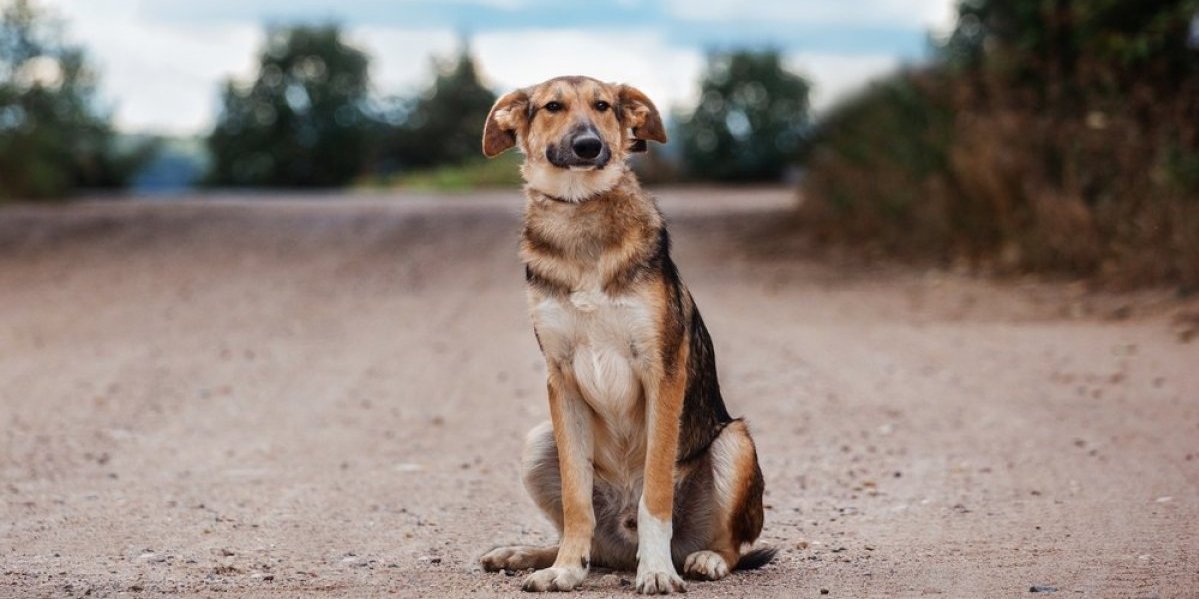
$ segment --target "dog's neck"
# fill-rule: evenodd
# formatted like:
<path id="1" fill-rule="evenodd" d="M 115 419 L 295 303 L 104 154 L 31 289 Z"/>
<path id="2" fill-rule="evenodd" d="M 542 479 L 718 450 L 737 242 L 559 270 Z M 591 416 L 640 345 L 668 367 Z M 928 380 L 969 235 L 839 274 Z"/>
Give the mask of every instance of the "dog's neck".
<path id="1" fill-rule="evenodd" d="M 611 163 L 602 169 L 588 170 L 578 170 L 564 169 L 544 164 L 535 164 L 527 162 L 520 167 L 522 175 L 526 182 L 527 189 L 559 201 L 571 203 L 580 203 L 597 197 L 611 190 L 617 186 L 628 171 L 627 165 L 623 163 Z"/>
<path id="2" fill-rule="evenodd" d="M 662 217 L 653 198 L 643 192 L 634 173 L 626 168 L 613 186 L 582 201 L 572 202 L 551 196 L 531 186 L 526 186 L 525 228 L 524 239 L 536 246 L 555 247 L 553 253 L 587 261 L 596 259 L 602 252 L 619 247 L 621 239 L 637 239 L 654 235 L 662 225 Z"/>

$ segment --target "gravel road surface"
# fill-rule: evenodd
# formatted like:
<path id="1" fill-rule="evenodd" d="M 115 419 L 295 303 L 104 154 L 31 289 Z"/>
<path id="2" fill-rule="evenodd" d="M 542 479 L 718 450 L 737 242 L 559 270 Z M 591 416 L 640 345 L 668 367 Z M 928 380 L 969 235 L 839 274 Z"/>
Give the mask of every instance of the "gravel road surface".
<path id="1" fill-rule="evenodd" d="M 444 196 L 213 196 L 161 202 L 87 201 L 58 207 L 12 206 L 0 210 L 0 597 L 307 596 L 489 597 L 518 595 L 521 577 L 481 573 L 476 558 L 498 543 L 551 543 L 554 534 L 520 487 L 517 461 L 525 432 L 547 417 L 542 362 L 527 317 L 516 247 L 521 199 L 516 191 Z M 1091 292 L 1076 284 L 982 279 L 961 274 L 818 259 L 780 233 L 794 200 L 787 190 L 673 190 L 659 193 L 672 223 L 678 262 L 714 337 L 727 404 L 754 429 L 767 482 L 765 543 L 782 549 L 775 564 L 713 583 L 691 583 L 689 597 L 1016 597 L 1051 591 L 1058 597 L 1199 597 L 1199 305 L 1161 292 L 1115 295 Z M 586 596 L 632 596 L 630 573 L 593 572 L 583 588 Z"/>

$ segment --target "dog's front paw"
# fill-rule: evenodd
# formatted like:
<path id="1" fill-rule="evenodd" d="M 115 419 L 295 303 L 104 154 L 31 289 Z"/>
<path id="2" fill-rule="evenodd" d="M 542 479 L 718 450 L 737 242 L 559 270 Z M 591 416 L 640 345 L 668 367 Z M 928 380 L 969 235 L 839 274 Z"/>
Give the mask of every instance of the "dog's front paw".
<path id="1" fill-rule="evenodd" d="M 586 571 L 582 568 L 550 567 L 533 573 L 526 578 L 522 587 L 524 591 L 531 592 L 564 591 L 570 591 L 580 586 L 586 575 Z"/>
<path id="2" fill-rule="evenodd" d="M 704 550 L 692 553 L 686 559 L 684 566 L 684 574 L 691 578 L 706 580 L 718 580 L 728 575 L 730 569 L 724 558 L 716 552 Z"/>
<path id="3" fill-rule="evenodd" d="M 686 586 L 684 582 L 677 574 L 672 567 L 666 569 L 639 571 L 636 580 L 636 586 L 639 593 L 644 594 L 670 594 L 676 592 L 686 592 Z"/>

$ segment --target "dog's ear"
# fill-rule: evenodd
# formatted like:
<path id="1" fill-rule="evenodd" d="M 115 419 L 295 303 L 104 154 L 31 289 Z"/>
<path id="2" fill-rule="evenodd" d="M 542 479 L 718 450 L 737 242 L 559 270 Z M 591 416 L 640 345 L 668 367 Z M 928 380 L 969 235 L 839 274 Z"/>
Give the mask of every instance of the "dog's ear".
<path id="1" fill-rule="evenodd" d="M 632 129 L 634 139 L 632 140 L 631 151 L 636 152 L 646 152 L 646 139 L 662 143 L 667 143 L 667 135 L 659 111 L 644 93 L 630 85 L 620 85 L 618 93 L 620 108 L 620 116 L 624 125 Z"/>
<path id="2" fill-rule="evenodd" d="M 516 90 L 505 95 L 497 100 L 491 109 L 484 126 L 482 141 L 482 150 L 484 155 L 489 158 L 495 157 L 516 144 L 518 134 L 522 135 L 526 132 L 528 124 L 528 93 L 524 90 Z"/>

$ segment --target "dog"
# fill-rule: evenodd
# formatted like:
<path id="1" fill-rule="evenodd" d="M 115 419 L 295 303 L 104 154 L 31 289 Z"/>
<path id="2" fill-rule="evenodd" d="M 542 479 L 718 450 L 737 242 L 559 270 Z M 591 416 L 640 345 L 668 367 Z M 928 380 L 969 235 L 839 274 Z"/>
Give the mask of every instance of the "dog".
<path id="1" fill-rule="evenodd" d="M 633 87 L 582 77 L 560 77 L 499 97 L 488 115 L 482 137 L 483 155 L 492 158 L 515 146 L 525 155 L 521 171 L 527 197 L 520 248 L 534 333 L 547 365 L 550 421 L 534 427 L 528 436 L 522 460 L 522 477 L 529 494 L 561 534 L 557 546 L 505 546 L 486 553 L 481 560 L 486 571 L 535 569 L 522 583 L 525 591 L 568 591 L 580 587 L 591 566 L 637 571 L 636 589 L 645 595 L 686 591 L 678 572 L 697 580 L 718 580 L 733 570 L 762 567 L 775 556 L 772 548 L 749 549 L 762 531 L 764 482 L 753 441 L 744 421 L 730 417 L 721 397 L 712 343 L 699 312 L 670 257 L 670 238 L 655 200 L 643 191 L 626 162 L 631 153 L 647 151 L 647 141 L 668 141 L 659 111 L 644 93 Z"/>

